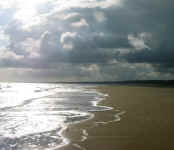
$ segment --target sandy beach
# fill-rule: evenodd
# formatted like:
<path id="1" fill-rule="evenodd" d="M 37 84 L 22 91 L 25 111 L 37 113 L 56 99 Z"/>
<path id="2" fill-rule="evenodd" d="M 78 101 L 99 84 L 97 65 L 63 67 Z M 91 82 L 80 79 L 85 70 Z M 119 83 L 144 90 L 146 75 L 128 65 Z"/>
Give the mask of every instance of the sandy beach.
<path id="1" fill-rule="evenodd" d="M 95 116 L 93 119 L 78 124 L 70 125 L 67 130 L 64 131 L 64 136 L 70 139 L 70 144 L 64 147 L 60 148 L 60 150 L 75 150 L 79 149 L 86 150 L 98 150 L 96 149 L 104 150 L 108 149 L 109 150 L 174 150 L 174 145 L 173 141 L 174 137 L 174 116 L 173 118 L 174 110 L 174 88 L 151 87 L 135 86 L 114 86 L 105 85 L 103 86 L 99 86 L 98 90 L 109 95 L 106 99 L 100 102 L 100 105 L 103 105 L 113 107 L 113 109 L 108 111 L 100 112 L 94 112 Z"/>

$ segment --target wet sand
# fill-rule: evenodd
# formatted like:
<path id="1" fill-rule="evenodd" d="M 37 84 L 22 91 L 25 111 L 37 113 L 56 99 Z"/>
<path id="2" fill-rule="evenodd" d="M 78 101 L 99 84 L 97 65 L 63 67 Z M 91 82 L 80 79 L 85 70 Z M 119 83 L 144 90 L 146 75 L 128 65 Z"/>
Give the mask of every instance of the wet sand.
<path id="1" fill-rule="evenodd" d="M 114 109 L 103 112 L 94 112 L 95 116 L 93 119 L 78 124 L 70 125 L 67 130 L 64 131 L 63 135 L 71 140 L 70 144 L 64 147 L 60 148 L 60 150 L 75 150 L 79 149 L 86 150 L 125 150 L 173 150 L 174 148 L 174 88 L 149 87 L 127 86 L 110 86 L 104 85 L 106 86 L 99 86 L 98 90 L 110 95 L 104 101 L 100 102 L 100 105 L 104 105 L 112 107 Z"/>

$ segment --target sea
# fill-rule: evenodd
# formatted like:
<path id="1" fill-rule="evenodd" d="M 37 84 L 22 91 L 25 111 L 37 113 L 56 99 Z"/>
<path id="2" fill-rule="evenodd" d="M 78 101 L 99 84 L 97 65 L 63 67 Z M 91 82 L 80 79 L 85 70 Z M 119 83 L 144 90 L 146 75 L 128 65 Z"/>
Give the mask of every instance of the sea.
<path id="1" fill-rule="evenodd" d="M 97 86 L 96 85 L 72 84 L 38 83 L 0 83 L 0 150 L 52 150 L 57 149 L 69 143 L 69 139 L 68 139 L 61 134 L 70 124 L 74 124 L 80 122 L 85 121 L 94 117 L 94 112 L 99 111 L 105 111 L 113 108 L 98 105 L 99 102 L 104 99 L 107 95 L 100 92 L 96 90 Z"/>

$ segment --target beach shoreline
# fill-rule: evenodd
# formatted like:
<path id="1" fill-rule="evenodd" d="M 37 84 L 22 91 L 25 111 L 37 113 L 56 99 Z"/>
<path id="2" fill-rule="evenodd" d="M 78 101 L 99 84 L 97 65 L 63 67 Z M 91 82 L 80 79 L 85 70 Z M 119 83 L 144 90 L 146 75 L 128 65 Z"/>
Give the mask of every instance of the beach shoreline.
<path id="1" fill-rule="evenodd" d="M 69 139 L 71 142 L 63 147 L 59 148 L 59 150 L 74 150 L 78 149 L 87 150 L 92 150 L 99 149 L 103 150 L 108 148 L 111 150 L 119 149 L 122 150 L 127 150 L 140 149 L 144 150 L 149 149 L 157 150 L 158 149 L 162 149 L 169 150 L 174 148 L 172 141 L 173 136 L 174 138 L 174 131 L 173 129 L 174 121 L 172 113 L 174 113 L 173 109 L 174 103 L 171 98 L 174 98 L 174 89 L 172 88 L 151 87 L 125 86 L 111 86 L 105 85 L 103 86 L 98 86 L 97 90 L 105 94 L 109 94 L 109 96 L 102 100 L 98 105 L 103 106 L 111 107 L 114 109 L 100 112 L 92 112 L 96 115 L 91 119 L 75 124 L 69 125 L 67 129 L 62 132 L 63 136 Z M 164 106 L 163 111 L 159 109 Z"/>
<path id="2" fill-rule="evenodd" d="M 113 122 L 117 122 L 121 120 L 121 117 L 119 117 L 125 113 L 125 111 L 123 111 L 119 110 L 112 106 L 112 104 L 108 102 L 108 99 L 109 95 L 103 90 L 106 85 L 99 85 L 101 86 L 97 86 L 96 90 L 105 96 L 97 102 L 96 106 L 103 107 L 107 108 L 107 109 L 103 111 L 89 112 L 88 112 L 91 116 L 91 117 L 85 120 L 79 122 L 71 123 L 69 124 L 65 130 L 63 130 L 62 135 L 65 139 L 68 139 L 69 143 L 66 144 L 57 149 L 60 150 L 67 150 L 80 149 L 85 150 L 85 148 L 81 146 L 80 145 L 79 143 L 83 142 L 87 139 L 89 135 L 86 130 L 85 128 L 92 128 L 102 124 L 107 124 Z M 100 119 L 98 122 L 96 116 L 100 114 L 100 113 L 104 114 L 106 112 L 110 112 L 108 111 L 117 112 L 115 113 L 119 115 L 118 116 L 114 116 L 114 115 L 110 118 L 103 121 Z M 91 127 L 91 125 L 93 121 L 93 125 Z"/>

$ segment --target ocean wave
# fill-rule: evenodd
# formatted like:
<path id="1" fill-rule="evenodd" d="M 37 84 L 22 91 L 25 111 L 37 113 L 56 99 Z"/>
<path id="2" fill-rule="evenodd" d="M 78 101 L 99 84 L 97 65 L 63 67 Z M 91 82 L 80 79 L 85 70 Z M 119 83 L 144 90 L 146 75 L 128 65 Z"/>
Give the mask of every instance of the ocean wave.
<path id="1" fill-rule="evenodd" d="M 98 103 L 107 96 L 95 90 L 95 87 L 78 85 L 58 84 L 47 84 L 25 83 L 8 83 L 9 87 L 2 90 L 5 92 L 0 92 L 0 103 L 2 104 L 0 107 L 0 149 L 9 150 L 23 150 L 21 149 L 29 150 L 34 148 L 38 150 L 43 149 L 54 149 L 62 146 L 69 143 L 69 140 L 62 135 L 62 132 L 67 128 L 69 124 L 73 124 L 88 120 L 94 117 L 93 111 L 103 111 L 113 109 L 105 106 L 99 106 Z M 83 138 L 87 137 L 87 131 L 83 130 Z M 2 88 L 6 85 L 1 84 Z"/>

